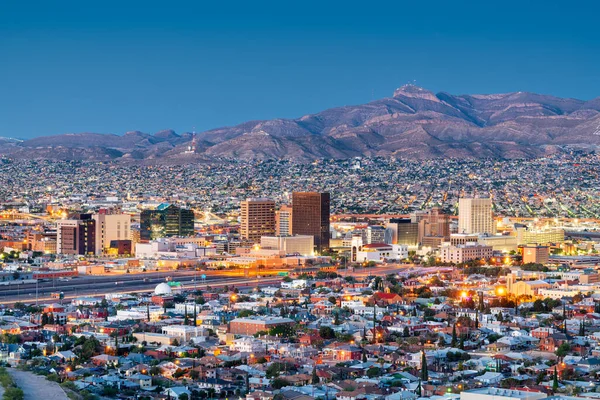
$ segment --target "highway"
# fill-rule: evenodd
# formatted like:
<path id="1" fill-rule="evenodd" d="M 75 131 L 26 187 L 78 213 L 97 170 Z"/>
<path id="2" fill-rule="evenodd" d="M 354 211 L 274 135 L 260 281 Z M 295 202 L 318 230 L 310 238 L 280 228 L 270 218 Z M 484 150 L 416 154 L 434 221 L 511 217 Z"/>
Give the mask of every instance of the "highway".
<path id="1" fill-rule="evenodd" d="M 256 270 L 250 271 L 250 276 L 244 276 L 244 270 L 239 270 L 206 271 L 178 270 L 129 274 L 115 274 L 96 276 L 80 276 L 64 280 L 56 279 L 34 283 L 13 284 L 0 286 L 0 305 L 11 305 L 18 301 L 28 304 L 40 304 L 57 301 L 51 297 L 52 293 L 64 292 L 64 299 L 71 299 L 82 296 L 101 297 L 108 293 L 138 293 L 151 292 L 159 283 L 164 282 L 168 279 L 179 282 L 187 289 L 197 288 L 204 291 L 207 286 L 220 287 L 227 285 L 232 285 L 239 288 L 272 285 L 278 285 L 283 278 L 276 275 L 284 269 L 264 270 L 259 271 L 260 277 L 256 278 Z M 352 276 L 360 278 L 370 275 L 383 276 L 394 273 L 406 274 L 411 273 L 418 273 L 420 269 L 411 264 L 393 264 L 384 266 L 369 268 L 358 268 L 354 271 L 337 270 L 341 276 Z M 206 275 L 206 279 L 201 279 L 202 275 Z"/>
<path id="2" fill-rule="evenodd" d="M 186 288 L 206 289 L 206 286 L 218 287 L 226 285 L 247 286 L 255 286 L 259 283 L 256 277 L 244 277 L 242 271 L 175 271 L 153 273 L 93 276 L 85 276 L 75 277 L 67 281 L 57 279 L 49 281 L 7 285 L 0 287 L 0 304 L 8 305 L 17 302 L 32 303 L 53 301 L 51 293 L 62 292 L 65 299 L 71 299 L 80 296 L 102 296 L 107 293 L 136 293 L 153 291 L 157 284 L 166 281 L 168 276 L 174 281 L 180 282 Z M 260 279 L 261 284 L 280 282 L 282 278 L 277 276 L 269 277 L 265 276 Z M 201 279 L 202 274 L 206 275 L 206 280 Z M 276 271 L 269 271 L 272 275 Z"/>

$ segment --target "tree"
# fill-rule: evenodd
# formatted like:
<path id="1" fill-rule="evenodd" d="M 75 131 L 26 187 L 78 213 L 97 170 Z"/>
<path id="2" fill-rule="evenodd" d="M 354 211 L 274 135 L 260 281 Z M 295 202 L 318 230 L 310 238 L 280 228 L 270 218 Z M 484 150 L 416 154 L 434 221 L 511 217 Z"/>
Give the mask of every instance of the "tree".
<path id="1" fill-rule="evenodd" d="M 118 394 L 118 390 L 115 388 L 111 386 L 104 386 L 102 390 L 102 395 L 105 396 L 110 397 L 114 397 Z"/>
<path id="2" fill-rule="evenodd" d="M 453 327 L 452 334 L 451 347 L 453 347 L 453 348 L 457 346 L 458 342 L 457 334 L 456 329 L 456 324 L 454 324 Z"/>
<path id="3" fill-rule="evenodd" d="M 567 325 L 566 323 L 567 319 L 566 312 L 566 306 L 563 302 L 563 331 L 566 335 L 567 331 Z"/>
<path id="4" fill-rule="evenodd" d="M 425 351 L 422 351 L 421 358 L 421 377 L 420 377 L 422 381 L 427 382 L 428 380 L 428 371 L 427 360 L 426 356 Z"/>
<path id="5" fill-rule="evenodd" d="M 582 320 L 580 323 L 579 332 L 579 336 L 585 336 L 585 322 Z"/>
<path id="6" fill-rule="evenodd" d="M 378 367 L 372 367 L 367 370 L 367 377 L 372 378 L 379 376 L 381 373 L 381 369 Z"/>
<path id="7" fill-rule="evenodd" d="M 558 380 L 557 369 L 555 365 L 554 369 L 553 378 L 553 382 L 552 389 L 555 394 L 558 389 L 559 385 Z"/>
<path id="8" fill-rule="evenodd" d="M 538 299 L 534 301 L 532 310 L 535 312 L 542 312 L 546 311 L 546 308 L 544 302 L 540 299 Z"/>
<path id="9" fill-rule="evenodd" d="M 289 325 L 279 325 L 274 327 L 269 330 L 269 335 L 273 336 L 284 337 L 289 337 L 293 336 L 297 333 L 296 332 L 295 328 Z"/>
<path id="10" fill-rule="evenodd" d="M 314 385 L 318 384 L 320 381 L 318 376 L 317 373 L 316 367 L 313 367 L 311 382 Z"/>
<path id="11" fill-rule="evenodd" d="M 569 343 L 565 342 L 559 346 L 555 353 L 559 358 L 564 358 L 568 353 L 571 349 L 571 345 L 570 347 Z"/>
<path id="12" fill-rule="evenodd" d="M 443 335 L 440 335 L 438 341 L 438 346 L 439 348 L 443 348 L 447 346 L 446 340 L 445 339 Z"/>
<path id="13" fill-rule="evenodd" d="M 280 389 L 284 387 L 289 385 L 289 383 L 286 379 L 277 377 L 279 378 L 272 379 L 271 386 L 275 389 Z"/>
<path id="14" fill-rule="evenodd" d="M 245 310 L 241 310 L 238 314 L 239 319 L 240 318 L 244 318 L 249 317 L 255 315 L 255 312 L 251 310 L 243 309 Z"/>
<path id="15" fill-rule="evenodd" d="M 319 336 L 324 339 L 331 339 L 335 338 L 335 332 L 331 327 L 327 326 L 321 326 L 319 330 Z"/>
<path id="16" fill-rule="evenodd" d="M 408 327 L 406 325 L 403 330 L 403 337 L 408 337 L 410 336 L 410 332 Z"/>
<path id="17" fill-rule="evenodd" d="M 189 319 L 187 309 L 187 304 L 185 304 L 184 309 L 184 325 L 189 325 Z"/>
<path id="18" fill-rule="evenodd" d="M 336 325 L 336 326 L 341 324 L 339 316 L 339 312 L 335 312 L 334 315 L 334 325 Z"/>

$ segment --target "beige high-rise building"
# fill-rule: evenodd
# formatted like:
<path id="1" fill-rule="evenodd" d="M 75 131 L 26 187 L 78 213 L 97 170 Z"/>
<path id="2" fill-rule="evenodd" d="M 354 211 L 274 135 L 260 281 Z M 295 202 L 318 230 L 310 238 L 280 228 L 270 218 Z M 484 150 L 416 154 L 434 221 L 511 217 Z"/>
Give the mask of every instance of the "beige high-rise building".
<path id="1" fill-rule="evenodd" d="M 120 240 L 131 240 L 131 216 L 128 214 L 108 214 L 104 212 L 93 215 L 93 218 L 96 222 L 96 246 L 95 244 L 96 254 L 101 255 L 106 249 L 110 247 L 111 241 Z"/>
<path id="2" fill-rule="evenodd" d="M 276 230 L 275 215 L 275 203 L 273 200 L 264 198 L 250 198 L 241 202 L 241 222 L 240 233 L 242 238 L 250 240 L 259 243 L 262 236 L 273 236 Z"/>
<path id="3" fill-rule="evenodd" d="M 287 205 L 282 205 L 280 209 L 276 211 L 276 232 L 277 236 L 288 236 L 292 234 L 292 215 L 293 211 L 292 207 Z"/>
<path id="4" fill-rule="evenodd" d="M 491 198 L 461 198 L 459 201 L 458 233 L 463 234 L 495 234 L 496 231 L 492 211 L 492 202 Z"/>

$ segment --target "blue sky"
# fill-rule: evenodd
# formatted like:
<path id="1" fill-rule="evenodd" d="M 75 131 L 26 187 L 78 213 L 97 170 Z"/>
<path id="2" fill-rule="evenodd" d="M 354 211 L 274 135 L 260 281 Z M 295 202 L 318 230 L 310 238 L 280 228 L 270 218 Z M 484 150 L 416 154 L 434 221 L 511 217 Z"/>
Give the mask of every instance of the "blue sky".
<path id="1" fill-rule="evenodd" d="M 23 138 L 72 132 L 123 133 L 130 130 L 152 132 L 171 128 L 177 131 L 200 131 L 256 119 L 297 117 L 335 106 L 363 103 L 391 95 L 394 89 L 410 81 L 436 92 L 445 91 L 456 94 L 526 91 L 586 99 L 600 96 L 600 32 L 597 19 L 600 9 L 593 1 L 393 1 L 196 1 L 38 1 L 0 1 L 0 136 Z"/>

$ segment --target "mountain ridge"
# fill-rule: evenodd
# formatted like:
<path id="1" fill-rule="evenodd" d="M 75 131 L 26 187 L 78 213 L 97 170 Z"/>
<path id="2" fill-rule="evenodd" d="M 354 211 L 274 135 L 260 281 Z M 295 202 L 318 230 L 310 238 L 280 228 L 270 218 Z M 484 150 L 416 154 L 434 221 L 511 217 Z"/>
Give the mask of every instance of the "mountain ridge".
<path id="1" fill-rule="evenodd" d="M 184 162 L 196 159 L 230 158 L 243 159 L 261 159 L 278 158 L 304 161 L 322 158 L 346 158 L 360 156 L 390 156 L 420 159 L 445 157 L 462 158 L 525 158 L 536 157 L 574 147 L 596 151 L 600 146 L 600 135 L 595 133 L 600 129 L 600 97 L 588 101 L 526 92 L 516 92 L 497 94 L 454 95 L 444 92 L 435 93 L 414 85 L 404 85 L 394 91 L 392 96 L 359 105 L 336 107 L 297 118 L 248 121 L 234 126 L 217 128 L 198 133 L 186 132 L 179 134 L 172 130 L 165 130 L 152 134 L 132 130 L 123 135 L 90 133 L 77 133 L 37 137 L 22 141 L 0 141 L 0 155 L 16 158 L 41 158 L 89 160 L 159 160 Z"/>

